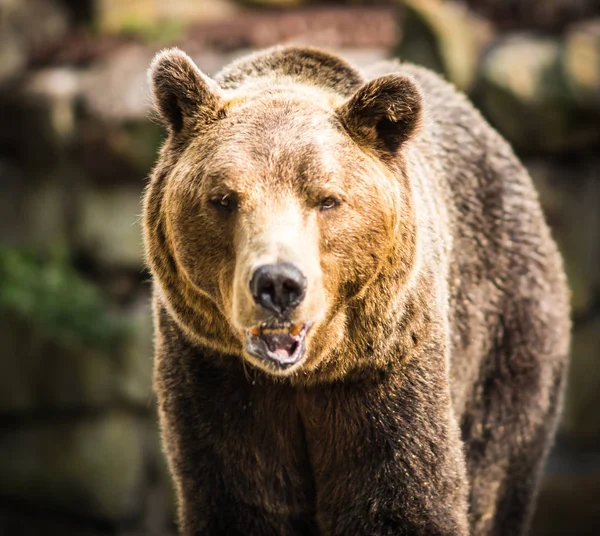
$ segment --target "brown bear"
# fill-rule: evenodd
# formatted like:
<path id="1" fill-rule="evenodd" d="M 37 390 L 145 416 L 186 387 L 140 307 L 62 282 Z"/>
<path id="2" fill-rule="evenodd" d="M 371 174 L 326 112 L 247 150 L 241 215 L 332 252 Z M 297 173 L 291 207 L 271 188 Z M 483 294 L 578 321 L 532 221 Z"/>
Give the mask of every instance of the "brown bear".
<path id="1" fill-rule="evenodd" d="M 424 68 L 387 61 L 363 73 L 337 56 L 312 48 L 283 46 L 239 59 L 210 80 L 182 51 L 171 49 L 157 55 L 149 72 L 155 107 L 168 132 L 144 198 L 144 226 L 147 261 L 153 274 L 156 335 L 155 385 L 165 448 L 178 495 L 180 531 L 185 535 L 370 535 L 520 535 L 527 529 L 541 469 L 553 437 L 563 391 L 570 330 L 567 291 L 560 256 L 547 228 L 530 178 L 507 144 L 456 90 Z"/>

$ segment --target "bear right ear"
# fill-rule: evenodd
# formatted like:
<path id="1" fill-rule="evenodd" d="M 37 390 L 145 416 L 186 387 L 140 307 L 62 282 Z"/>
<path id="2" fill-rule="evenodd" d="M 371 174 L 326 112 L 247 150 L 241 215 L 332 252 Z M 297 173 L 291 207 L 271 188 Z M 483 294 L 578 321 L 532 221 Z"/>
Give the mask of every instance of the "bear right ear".
<path id="1" fill-rule="evenodd" d="M 149 81 L 155 108 L 165 126 L 174 133 L 179 133 L 188 125 L 207 124 L 219 117 L 219 113 L 222 109 L 219 85 L 203 74 L 187 54 L 176 48 L 171 48 L 158 53 L 153 60 L 149 69 Z"/>

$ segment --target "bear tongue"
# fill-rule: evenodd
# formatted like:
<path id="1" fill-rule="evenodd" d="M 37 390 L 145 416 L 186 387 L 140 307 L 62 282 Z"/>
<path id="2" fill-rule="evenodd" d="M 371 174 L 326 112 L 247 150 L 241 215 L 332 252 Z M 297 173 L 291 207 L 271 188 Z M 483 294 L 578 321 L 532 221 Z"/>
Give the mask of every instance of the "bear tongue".
<path id="1" fill-rule="evenodd" d="M 262 338 L 266 343 L 269 351 L 277 355 L 278 357 L 285 358 L 292 354 L 294 346 L 296 342 L 295 338 L 288 333 L 280 333 L 273 335 L 263 335 Z"/>

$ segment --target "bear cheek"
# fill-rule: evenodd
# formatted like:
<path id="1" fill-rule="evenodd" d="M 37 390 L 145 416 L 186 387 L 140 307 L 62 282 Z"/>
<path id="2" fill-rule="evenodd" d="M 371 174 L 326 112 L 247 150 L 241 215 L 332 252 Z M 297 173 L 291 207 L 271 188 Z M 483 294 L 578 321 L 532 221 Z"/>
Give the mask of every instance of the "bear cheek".
<path id="1" fill-rule="evenodd" d="M 218 303 L 226 303 L 230 298 L 231 277 L 226 267 L 233 264 L 233 250 L 228 244 L 223 227 L 215 226 L 211 223 L 210 219 L 191 208 L 181 212 L 173 223 L 173 237 L 185 237 L 184 239 L 174 238 L 175 253 L 178 264 L 182 267 L 195 287 L 205 293 Z"/>
<path id="2" fill-rule="evenodd" d="M 393 236 L 389 236 L 389 231 L 385 223 L 385 215 L 374 210 L 352 211 L 342 220 L 338 222 L 335 228 L 330 227 L 323 237 L 327 246 L 322 249 L 321 259 L 325 285 L 331 304 L 341 304 L 358 294 L 378 270 L 392 246 Z"/>

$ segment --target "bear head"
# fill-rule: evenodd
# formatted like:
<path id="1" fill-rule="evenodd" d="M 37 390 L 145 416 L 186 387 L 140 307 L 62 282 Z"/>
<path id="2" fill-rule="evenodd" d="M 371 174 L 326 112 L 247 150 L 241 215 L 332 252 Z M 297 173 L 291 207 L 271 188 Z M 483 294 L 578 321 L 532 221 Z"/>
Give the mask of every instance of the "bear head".
<path id="1" fill-rule="evenodd" d="M 290 47 L 263 54 L 263 58 L 275 57 L 273 70 L 254 60 L 229 72 L 220 83 L 204 75 L 187 55 L 176 49 L 164 51 L 154 59 L 149 74 L 155 110 L 169 133 L 145 197 L 145 236 L 149 263 L 165 306 L 188 336 L 226 356 L 235 355 L 272 375 L 293 377 L 349 367 L 348 355 L 385 343 L 385 323 L 380 309 L 390 305 L 399 286 L 406 283 L 415 265 L 416 233 L 410 182 L 403 161 L 405 146 L 414 138 L 421 116 L 421 94 L 411 79 L 394 73 L 365 82 L 355 70 L 338 57 L 311 49 Z M 244 74 L 234 84 L 232 71 Z M 346 83 L 338 84 L 332 72 Z"/>

